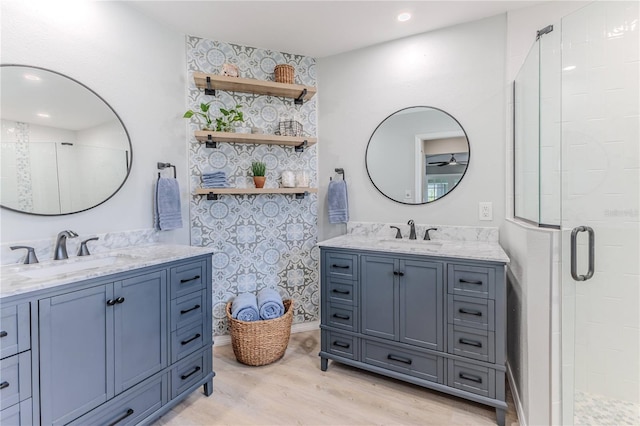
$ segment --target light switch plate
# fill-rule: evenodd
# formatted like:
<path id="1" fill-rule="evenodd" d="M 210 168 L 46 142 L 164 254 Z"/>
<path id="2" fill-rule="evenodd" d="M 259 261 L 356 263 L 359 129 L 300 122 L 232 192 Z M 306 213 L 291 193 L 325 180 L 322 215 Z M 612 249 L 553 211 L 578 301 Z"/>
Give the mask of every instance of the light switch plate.
<path id="1" fill-rule="evenodd" d="M 492 209 L 492 202 L 479 202 L 479 220 L 484 221 L 491 221 L 493 220 Z"/>

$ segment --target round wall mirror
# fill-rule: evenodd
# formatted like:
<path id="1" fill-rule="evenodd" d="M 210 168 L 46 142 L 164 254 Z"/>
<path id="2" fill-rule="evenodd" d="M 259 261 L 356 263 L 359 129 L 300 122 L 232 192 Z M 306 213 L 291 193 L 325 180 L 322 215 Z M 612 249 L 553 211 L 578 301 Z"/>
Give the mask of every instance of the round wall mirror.
<path id="1" fill-rule="evenodd" d="M 96 93 L 81 83 L 60 73 L 37 67 L 18 65 L 0 65 L 1 170 L 1 187 L 0 204 L 3 208 L 36 215 L 60 215 L 76 213 L 98 206 L 110 198 L 122 187 L 130 172 L 132 161 L 132 149 L 128 132 L 116 112 Z"/>
<path id="2" fill-rule="evenodd" d="M 366 166 L 369 177 L 376 189 L 391 200 L 406 204 L 424 204 L 438 200 L 453 190 L 462 179 L 467 169 L 470 156 L 470 151 L 467 135 L 457 120 L 446 112 L 432 107 L 417 106 L 402 109 L 390 115 L 377 126 L 370 139 L 366 151 Z"/>

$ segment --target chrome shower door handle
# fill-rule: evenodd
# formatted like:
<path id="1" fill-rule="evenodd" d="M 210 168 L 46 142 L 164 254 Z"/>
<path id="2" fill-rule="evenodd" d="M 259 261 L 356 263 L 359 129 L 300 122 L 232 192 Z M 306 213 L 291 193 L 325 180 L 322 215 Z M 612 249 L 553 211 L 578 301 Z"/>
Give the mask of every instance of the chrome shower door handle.
<path id="1" fill-rule="evenodd" d="M 593 277 L 595 264 L 595 235 L 593 229 L 587 226 L 578 226 L 572 230 L 571 235 L 571 274 L 573 279 L 577 281 L 585 281 Z M 588 263 L 588 271 L 586 275 L 578 275 L 577 270 L 577 237 L 580 232 L 584 232 L 588 232 L 589 251 L 588 256 L 589 256 Z"/>

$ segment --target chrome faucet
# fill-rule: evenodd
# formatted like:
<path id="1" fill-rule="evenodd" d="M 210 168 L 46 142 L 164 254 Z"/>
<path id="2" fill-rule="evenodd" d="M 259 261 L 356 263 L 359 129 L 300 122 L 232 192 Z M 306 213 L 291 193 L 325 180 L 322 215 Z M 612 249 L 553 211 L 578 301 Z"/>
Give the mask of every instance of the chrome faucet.
<path id="1" fill-rule="evenodd" d="M 415 224 L 413 220 L 409 220 L 407 224 L 410 225 L 410 232 L 409 239 L 412 240 L 416 240 L 416 235 Z"/>
<path id="2" fill-rule="evenodd" d="M 54 260 L 68 259 L 68 256 L 66 248 L 66 242 L 67 238 L 74 238 L 79 236 L 74 231 L 66 230 L 58 234 L 54 251 Z"/>
<path id="3" fill-rule="evenodd" d="M 429 228 L 425 231 L 424 240 L 431 240 L 429 233 L 429 231 L 436 231 L 439 229 L 437 228 Z"/>

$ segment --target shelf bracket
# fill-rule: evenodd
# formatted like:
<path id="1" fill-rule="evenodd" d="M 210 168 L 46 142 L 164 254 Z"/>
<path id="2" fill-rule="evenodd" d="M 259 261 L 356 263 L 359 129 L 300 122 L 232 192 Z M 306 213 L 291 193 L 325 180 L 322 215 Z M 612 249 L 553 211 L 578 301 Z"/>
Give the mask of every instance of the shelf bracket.
<path id="1" fill-rule="evenodd" d="M 306 191 L 302 193 L 296 193 L 295 195 L 295 199 L 303 199 L 310 194 L 308 193 L 310 192 Z"/>
<path id="2" fill-rule="evenodd" d="M 220 195 L 212 193 L 208 193 L 207 196 L 207 200 L 212 201 L 218 200 Z"/>
<path id="3" fill-rule="evenodd" d="M 307 93 L 307 89 L 305 88 L 304 88 L 298 98 L 294 99 L 294 104 L 297 105 L 303 105 L 304 101 L 304 97 L 305 97 Z"/>
<path id="4" fill-rule="evenodd" d="M 205 95 L 210 95 L 215 96 L 215 89 L 212 89 L 211 86 L 211 80 L 210 76 L 207 76 L 206 79 L 206 87 L 204 90 Z"/>
<path id="5" fill-rule="evenodd" d="M 305 140 L 299 145 L 295 146 L 295 152 L 304 152 L 305 147 L 309 146 L 308 145 L 308 142 L 309 141 Z"/>
<path id="6" fill-rule="evenodd" d="M 212 135 L 208 134 L 210 135 L 207 135 L 207 140 L 205 143 L 206 148 L 217 148 L 217 142 L 212 140 Z"/>

